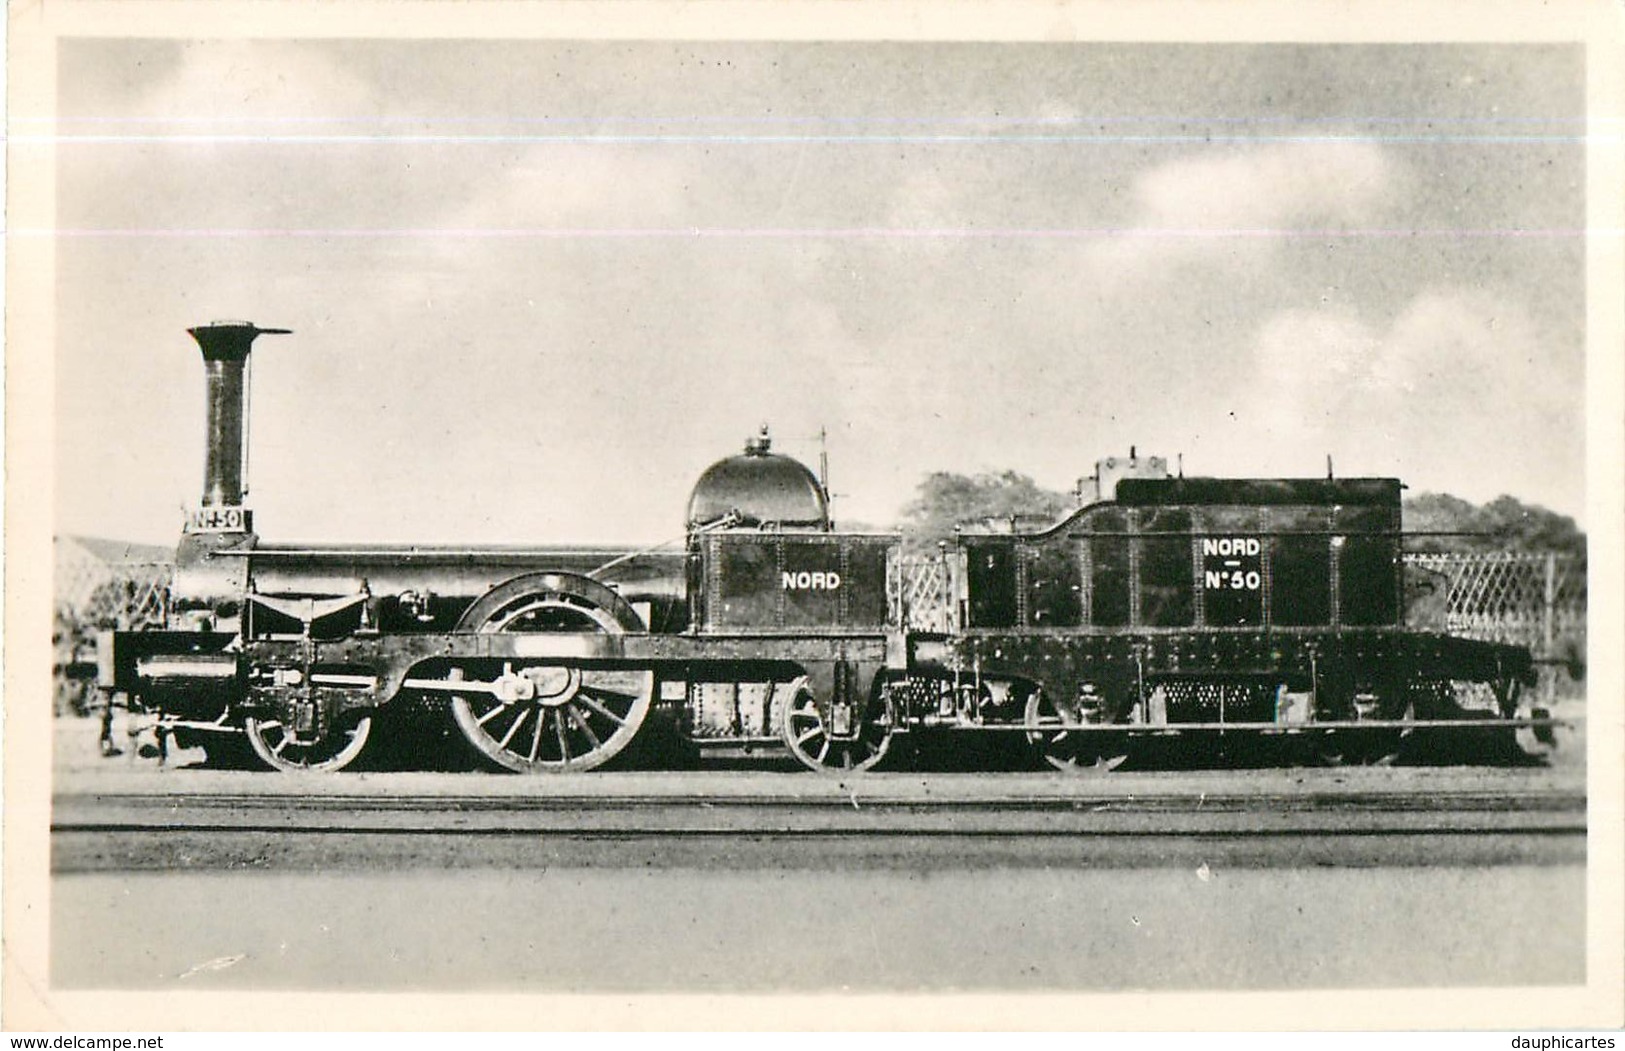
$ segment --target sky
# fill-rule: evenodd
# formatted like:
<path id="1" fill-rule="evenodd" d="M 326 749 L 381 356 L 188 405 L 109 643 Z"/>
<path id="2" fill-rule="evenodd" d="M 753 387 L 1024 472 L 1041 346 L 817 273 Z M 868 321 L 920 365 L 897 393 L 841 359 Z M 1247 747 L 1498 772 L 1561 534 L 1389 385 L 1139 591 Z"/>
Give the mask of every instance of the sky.
<path id="1" fill-rule="evenodd" d="M 679 535 L 692 481 L 766 422 L 778 449 L 816 465 L 824 430 L 838 521 L 890 524 L 928 471 L 1017 471 L 1068 490 L 1105 455 L 1163 454 L 1195 476 L 1309 476 L 1387 476 L 1482 503 L 1503 493 L 1584 519 L 1584 55 L 1556 45 L 1259 45 L 148 40 L 63 39 L 56 112 L 57 531 L 153 542 L 172 540 L 202 487 L 203 375 L 187 326 L 228 318 L 295 330 L 258 341 L 252 373 L 250 504 L 266 540 L 652 543 Z"/>

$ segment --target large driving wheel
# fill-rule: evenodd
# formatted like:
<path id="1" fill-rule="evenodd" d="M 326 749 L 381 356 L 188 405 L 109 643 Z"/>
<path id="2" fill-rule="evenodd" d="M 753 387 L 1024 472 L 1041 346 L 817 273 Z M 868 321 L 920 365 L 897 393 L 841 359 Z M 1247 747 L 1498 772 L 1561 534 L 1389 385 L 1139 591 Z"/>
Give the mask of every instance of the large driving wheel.
<path id="1" fill-rule="evenodd" d="M 789 751 L 805 766 L 818 772 L 859 772 L 872 769 L 886 757 L 894 733 L 894 708 L 886 690 L 873 697 L 860 716 L 857 731 L 853 736 L 835 736 L 825 724 L 807 680 L 805 676 L 783 689 L 778 720 L 782 737 Z"/>
<path id="2" fill-rule="evenodd" d="M 1122 764 L 1127 759 L 1126 738 L 1118 734 L 1081 730 L 1083 723 L 1078 712 L 1070 706 L 1057 704 L 1040 689 L 1032 688 L 1028 693 L 1024 714 L 1028 742 L 1049 766 L 1067 772 L 1107 772 Z"/>
<path id="3" fill-rule="evenodd" d="M 368 716 L 362 716 L 332 729 L 319 740 L 311 743 L 300 743 L 283 722 L 275 718 L 246 718 L 244 728 L 249 745 L 260 760 L 275 769 L 283 771 L 336 771 L 344 768 L 362 754 L 370 734 L 372 719 Z"/>
<path id="4" fill-rule="evenodd" d="M 457 724 L 476 749 L 502 768 L 525 773 L 584 771 L 598 767 L 622 751 L 633 739 L 649 710 L 654 688 L 654 671 L 568 658 L 541 662 L 506 662 L 494 690 L 453 694 L 452 708 Z M 466 611 L 458 630 L 486 633 L 620 633 L 643 629 L 634 610 L 615 592 L 586 578 L 549 574 L 516 579 L 494 590 Z"/>

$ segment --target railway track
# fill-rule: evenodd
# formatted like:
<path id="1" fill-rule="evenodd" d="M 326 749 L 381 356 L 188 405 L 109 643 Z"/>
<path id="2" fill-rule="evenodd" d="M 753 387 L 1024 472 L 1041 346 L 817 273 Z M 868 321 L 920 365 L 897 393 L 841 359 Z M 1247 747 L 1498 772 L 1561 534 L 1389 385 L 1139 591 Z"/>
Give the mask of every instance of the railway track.
<path id="1" fill-rule="evenodd" d="M 1193 789 L 1191 778 L 1027 779 L 990 783 L 985 779 L 866 778 L 844 783 L 796 778 L 667 777 L 656 779 L 591 778 L 546 786 L 546 795 L 517 794 L 523 783 L 500 778 L 495 791 L 380 791 L 376 782 L 348 791 L 281 784 L 269 790 L 63 792 L 55 797 L 51 824 L 54 872 L 166 869 L 324 869 L 515 867 L 819 869 L 1003 865 L 1131 867 L 1215 863 L 1235 866 L 1581 864 L 1585 857 L 1585 799 L 1579 785 L 1549 778 L 1421 777 L 1405 788 L 1377 788 L 1344 778 L 1212 778 L 1215 790 Z"/>

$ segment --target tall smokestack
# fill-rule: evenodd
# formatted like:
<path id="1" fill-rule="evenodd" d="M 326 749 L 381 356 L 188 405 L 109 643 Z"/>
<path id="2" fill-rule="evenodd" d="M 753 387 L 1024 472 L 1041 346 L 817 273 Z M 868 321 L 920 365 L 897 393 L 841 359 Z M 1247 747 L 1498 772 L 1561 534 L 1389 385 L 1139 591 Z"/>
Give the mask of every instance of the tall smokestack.
<path id="1" fill-rule="evenodd" d="M 188 330 L 200 346 L 206 367 L 207 401 L 207 444 L 202 504 L 204 509 L 238 507 L 243 503 L 246 456 L 247 387 L 245 374 L 253 340 L 261 334 L 287 334 L 291 330 L 259 328 L 248 322 L 217 322 Z"/>

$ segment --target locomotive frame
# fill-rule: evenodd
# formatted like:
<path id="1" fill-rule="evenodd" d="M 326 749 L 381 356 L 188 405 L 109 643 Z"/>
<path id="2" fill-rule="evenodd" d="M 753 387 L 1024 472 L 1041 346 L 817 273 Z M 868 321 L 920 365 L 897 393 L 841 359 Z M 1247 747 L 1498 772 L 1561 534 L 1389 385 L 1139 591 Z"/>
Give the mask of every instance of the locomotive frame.
<path id="1" fill-rule="evenodd" d="M 1550 743 L 1553 719 L 1524 702 L 1535 672 L 1527 649 L 1407 629 L 1404 620 L 1398 480 L 1229 480 L 1170 478 L 1159 459 L 1102 462 L 1093 501 L 1039 533 L 962 533 L 946 557 L 951 582 L 936 630 L 924 630 L 886 591 L 902 538 L 833 530 L 822 485 L 800 463 L 771 453 L 765 436 L 703 475 L 692 502 L 683 552 L 595 547 L 493 548 L 262 545 L 243 501 L 249 352 L 257 336 L 281 332 L 234 321 L 190 329 L 203 352 L 208 386 L 204 498 L 182 533 L 164 630 L 105 635 L 97 681 L 108 697 L 155 716 L 161 733 L 245 744 L 264 765 L 279 769 L 341 770 L 365 751 L 378 714 L 412 701 L 447 708 L 463 736 L 492 767 L 524 772 L 593 770 L 624 752 L 654 707 L 668 707 L 693 746 L 782 747 L 812 770 L 868 770 L 882 761 L 899 733 L 953 731 L 1020 734 L 1055 768 L 1114 766 L 1130 740 L 1148 736 L 1309 735 L 1328 757 L 1378 760 L 1417 730 L 1511 732 Z"/>

